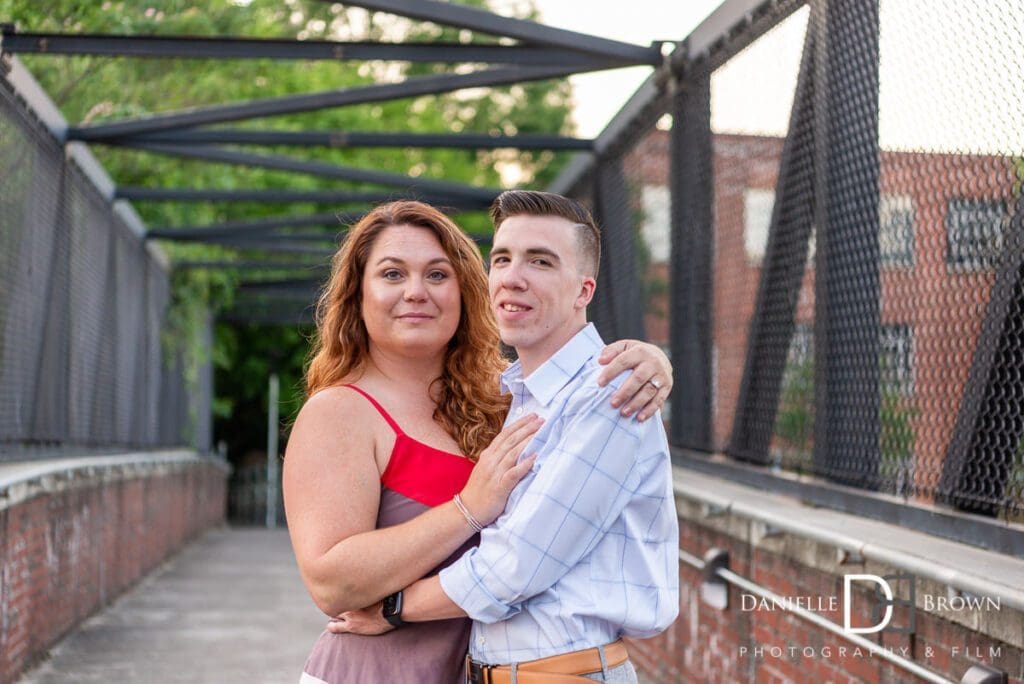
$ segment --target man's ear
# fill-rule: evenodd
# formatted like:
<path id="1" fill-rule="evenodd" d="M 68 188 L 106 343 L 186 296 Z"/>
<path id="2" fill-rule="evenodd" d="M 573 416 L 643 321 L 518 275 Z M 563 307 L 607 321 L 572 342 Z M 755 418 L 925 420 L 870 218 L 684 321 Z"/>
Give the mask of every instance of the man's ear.
<path id="1" fill-rule="evenodd" d="M 596 281 L 593 277 L 587 276 L 583 278 L 574 306 L 576 310 L 586 309 L 593 298 L 596 288 Z"/>

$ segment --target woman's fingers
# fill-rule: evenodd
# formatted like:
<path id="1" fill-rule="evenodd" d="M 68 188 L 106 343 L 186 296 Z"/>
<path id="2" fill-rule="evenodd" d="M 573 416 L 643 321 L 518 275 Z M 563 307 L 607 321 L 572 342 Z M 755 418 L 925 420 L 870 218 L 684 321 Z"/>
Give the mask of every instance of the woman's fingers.
<path id="1" fill-rule="evenodd" d="M 507 470 L 503 478 L 506 485 L 509 491 L 520 482 L 531 469 L 537 457 L 537 453 L 533 453 L 525 458 L 517 464 Z"/>
<path id="2" fill-rule="evenodd" d="M 510 442 L 514 442 L 519 439 L 524 433 L 530 434 L 537 429 L 534 425 L 536 414 L 532 413 L 518 419 L 507 426 L 499 433 L 488 447 L 481 454 L 481 461 L 486 456 L 496 453 L 496 458 L 500 459 Z"/>
<path id="3" fill-rule="evenodd" d="M 541 417 L 534 415 L 531 421 L 522 430 L 517 431 L 515 435 L 510 435 L 509 439 L 503 447 L 503 452 L 499 459 L 499 465 L 508 467 L 517 460 L 523 449 L 541 427 L 544 421 Z"/>

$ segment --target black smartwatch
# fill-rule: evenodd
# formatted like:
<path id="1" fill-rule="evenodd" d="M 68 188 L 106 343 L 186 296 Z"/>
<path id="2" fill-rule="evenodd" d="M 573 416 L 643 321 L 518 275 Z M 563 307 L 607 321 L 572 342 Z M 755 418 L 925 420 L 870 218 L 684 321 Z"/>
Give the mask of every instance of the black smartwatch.
<path id="1" fill-rule="evenodd" d="M 382 611 L 384 619 L 394 627 L 399 627 L 404 624 L 401 616 L 403 604 L 403 595 L 402 591 L 398 591 L 384 598 L 382 604 Z"/>

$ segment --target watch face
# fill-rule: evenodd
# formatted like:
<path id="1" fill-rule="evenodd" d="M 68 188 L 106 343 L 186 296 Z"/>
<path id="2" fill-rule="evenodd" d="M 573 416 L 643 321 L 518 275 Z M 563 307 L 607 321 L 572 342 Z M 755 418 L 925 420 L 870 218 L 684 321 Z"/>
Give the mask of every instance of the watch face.
<path id="1" fill-rule="evenodd" d="M 402 624 L 401 616 L 402 606 L 402 592 L 397 592 L 384 598 L 382 605 L 382 612 L 383 616 L 388 622 L 397 627 Z"/>

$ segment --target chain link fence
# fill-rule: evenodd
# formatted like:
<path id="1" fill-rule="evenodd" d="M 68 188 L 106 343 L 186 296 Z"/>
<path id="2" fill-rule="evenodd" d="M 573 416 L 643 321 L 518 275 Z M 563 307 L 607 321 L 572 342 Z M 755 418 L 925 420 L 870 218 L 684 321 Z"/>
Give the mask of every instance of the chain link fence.
<path id="1" fill-rule="evenodd" d="M 0 78 L 0 363 L 0 461 L 103 450 L 190 444 L 208 451 L 211 390 L 208 370 L 189 379 L 183 351 L 168 351 L 162 343 L 171 295 L 167 272 L 73 160 L 6 81 Z"/>
<path id="2" fill-rule="evenodd" d="M 555 188 L 591 203 L 602 222 L 607 245 L 593 316 L 608 338 L 639 334 L 671 350 L 678 375 L 669 418 L 673 444 L 700 451 L 724 453 L 739 462 L 890 494 L 918 504 L 939 504 L 1016 521 L 1024 519 L 1024 205 L 1024 128 L 1020 124 L 1020 103 L 1024 101 L 1024 7 L 1008 0 L 986 0 L 976 5 L 889 0 L 853 3 L 819 1 L 769 3 L 701 51 L 684 43 L 669 83 L 651 78 L 598 141 L 593 162 L 568 169 Z"/>

